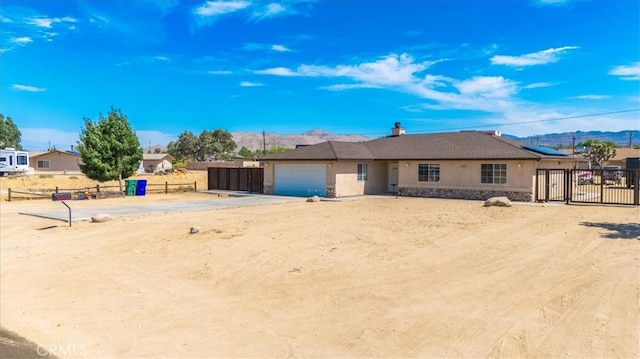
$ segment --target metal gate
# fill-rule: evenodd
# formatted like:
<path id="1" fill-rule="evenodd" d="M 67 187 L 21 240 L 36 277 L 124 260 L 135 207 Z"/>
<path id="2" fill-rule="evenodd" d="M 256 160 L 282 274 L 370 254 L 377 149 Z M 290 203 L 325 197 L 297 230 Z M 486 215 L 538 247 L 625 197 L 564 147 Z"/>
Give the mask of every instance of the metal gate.
<path id="1" fill-rule="evenodd" d="M 626 170 L 613 170 L 551 169 L 537 169 L 535 185 L 535 198 L 537 202 L 546 202 L 555 201 L 568 203 L 586 203 L 609 204 L 640 205 L 640 169 Z"/>
<path id="2" fill-rule="evenodd" d="M 257 193 L 263 193 L 263 188 L 264 168 L 235 168 L 211 167 L 206 170 L 208 170 L 208 190 L 219 190 L 242 191 L 247 191 Z"/>

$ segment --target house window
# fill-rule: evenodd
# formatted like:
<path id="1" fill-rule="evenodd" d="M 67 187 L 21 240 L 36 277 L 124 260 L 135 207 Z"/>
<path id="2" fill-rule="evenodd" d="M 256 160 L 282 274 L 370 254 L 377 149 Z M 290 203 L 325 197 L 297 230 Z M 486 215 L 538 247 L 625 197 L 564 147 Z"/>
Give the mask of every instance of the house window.
<path id="1" fill-rule="evenodd" d="M 50 168 L 50 161 L 48 160 L 38 160 L 37 163 L 37 168 L 46 169 Z"/>
<path id="2" fill-rule="evenodd" d="M 419 164 L 418 169 L 418 181 L 423 182 L 440 182 L 440 164 Z"/>
<path id="3" fill-rule="evenodd" d="M 481 183 L 500 184 L 505 184 L 507 181 L 507 164 L 481 164 Z"/>
<path id="4" fill-rule="evenodd" d="M 368 177 L 368 164 L 358 164 L 357 167 L 358 181 L 366 181 Z"/>

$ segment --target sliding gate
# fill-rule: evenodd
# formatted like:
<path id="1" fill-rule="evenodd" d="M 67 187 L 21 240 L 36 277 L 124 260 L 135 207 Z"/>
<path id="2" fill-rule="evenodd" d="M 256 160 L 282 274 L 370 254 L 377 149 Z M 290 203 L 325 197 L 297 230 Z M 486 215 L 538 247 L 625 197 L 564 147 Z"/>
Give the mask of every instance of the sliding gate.
<path id="1" fill-rule="evenodd" d="M 208 190 L 219 190 L 242 191 L 246 191 L 254 193 L 263 193 L 263 188 L 264 168 L 250 167 L 240 168 L 208 167 Z"/>
<path id="2" fill-rule="evenodd" d="M 632 170 L 612 171 L 601 170 L 563 169 L 538 169 L 535 182 L 535 198 L 537 202 L 549 202 L 553 201 L 569 203 L 586 203 L 609 204 L 640 205 L 640 170 L 636 169 Z"/>

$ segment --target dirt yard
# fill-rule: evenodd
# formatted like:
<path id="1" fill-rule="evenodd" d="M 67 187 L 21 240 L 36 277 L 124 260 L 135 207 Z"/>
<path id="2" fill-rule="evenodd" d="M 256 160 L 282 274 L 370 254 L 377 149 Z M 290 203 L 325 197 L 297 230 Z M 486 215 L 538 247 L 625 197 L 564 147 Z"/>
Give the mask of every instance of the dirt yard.
<path id="1" fill-rule="evenodd" d="M 1 202 L 0 269 L 0 325 L 63 357 L 118 358 L 248 358 L 358 358 L 381 357 L 463 358 L 639 358 L 640 315 L 640 208 L 632 207 L 517 204 L 510 208 L 482 207 L 482 202 L 391 197 L 312 203 L 304 201 L 230 209 L 118 218 L 106 223 L 78 222 L 69 227 L 63 222 L 17 214 L 32 207 L 57 208 L 61 204 L 48 201 Z M 190 193 L 76 202 L 81 206 L 133 205 L 138 201 L 147 202 L 215 198 L 208 194 Z M 188 234 L 191 226 L 200 226 L 200 233 Z"/>

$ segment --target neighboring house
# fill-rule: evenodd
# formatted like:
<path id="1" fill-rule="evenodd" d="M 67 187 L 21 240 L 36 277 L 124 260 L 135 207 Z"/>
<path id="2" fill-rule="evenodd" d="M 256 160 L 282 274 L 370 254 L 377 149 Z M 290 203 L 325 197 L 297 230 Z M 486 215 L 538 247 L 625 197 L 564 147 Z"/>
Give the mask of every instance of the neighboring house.
<path id="1" fill-rule="evenodd" d="M 31 167 L 34 168 L 34 173 L 45 172 L 50 173 L 54 172 L 61 173 L 81 173 L 79 165 L 81 157 L 79 152 L 74 150 L 68 151 L 52 150 L 47 152 L 29 152 L 30 157 L 29 159 Z"/>
<path id="2" fill-rule="evenodd" d="M 172 171 L 173 167 L 172 163 L 174 159 L 171 155 L 163 153 L 157 154 L 152 154 L 144 153 L 142 162 L 141 167 L 138 172 L 143 173 L 155 173 L 167 171 Z"/>
<path id="3" fill-rule="evenodd" d="M 623 169 L 626 169 L 626 158 L 635 158 L 640 157 L 640 148 L 616 148 L 616 155 L 607 161 L 606 166 L 619 166 Z M 589 148 L 583 147 L 581 148 L 576 148 L 575 152 L 577 156 L 585 157 L 586 155 L 585 151 L 588 151 Z M 570 154 L 574 151 L 570 149 L 561 149 L 561 151 Z"/>
<path id="4" fill-rule="evenodd" d="M 264 164 L 264 192 L 268 194 L 310 196 L 338 197 L 395 192 L 403 196 L 476 199 L 481 200 L 494 196 L 506 196 L 515 201 L 533 201 L 537 169 L 575 169 L 584 159 L 547 148 L 527 145 L 501 137 L 498 132 L 488 132 L 469 131 L 450 133 L 407 135 L 397 122 L 391 136 L 358 143 L 330 141 L 265 156 L 261 160 Z"/>
<path id="5" fill-rule="evenodd" d="M 629 158 L 640 157 L 640 149 L 630 148 L 616 148 L 616 155 L 607 162 L 607 166 L 619 166 L 623 169 L 626 169 L 626 159 Z"/>

